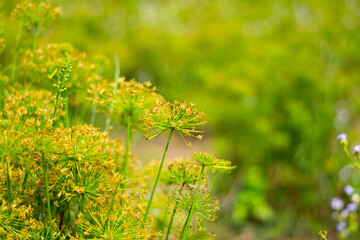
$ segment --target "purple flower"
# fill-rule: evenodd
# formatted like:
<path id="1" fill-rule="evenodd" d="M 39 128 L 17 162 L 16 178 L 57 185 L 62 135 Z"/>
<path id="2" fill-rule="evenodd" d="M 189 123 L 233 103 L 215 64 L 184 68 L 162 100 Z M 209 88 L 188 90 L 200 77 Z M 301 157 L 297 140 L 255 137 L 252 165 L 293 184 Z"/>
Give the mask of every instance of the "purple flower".
<path id="1" fill-rule="evenodd" d="M 346 223 L 344 222 L 339 222 L 338 224 L 337 222 L 336 229 L 337 231 L 341 231 L 345 229 L 346 229 Z"/>
<path id="2" fill-rule="evenodd" d="M 360 152 L 360 145 L 356 145 L 354 148 L 354 152 L 355 154 L 359 154 Z"/>
<path id="3" fill-rule="evenodd" d="M 347 139 L 347 135 L 344 133 L 342 133 L 338 135 L 337 138 L 338 140 L 342 141 L 346 141 Z"/>
<path id="4" fill-rule="evenodd" d="M 351 196 L 354 192 L 354 190 L 352 186 L 351 185 L 347 185 L 346 187 L 345 185 L 344 192 L 349 196 Z"/>
<path id="5" fill-rule="evenodd" d="M 345 209 L 341 211 L 341 215 L 344 219 L 345 218 L 349 215 L 350 211 L 347 209 Z"/>
<path id="6" fill-rule="evenodd" d="M 354 212 L 358 209 L 358 205 L 355 203 L 349 203 L 346 208 L 347 209 L 350 211 Z"/>
<path id="7" fill-rule="evenodd" d="M 341 199 L 337 197 L 336 197 L 332 199 L 331 204 L 331 208 L 335 210 L 341 210 L 344 206 L 344 201 Z"/>

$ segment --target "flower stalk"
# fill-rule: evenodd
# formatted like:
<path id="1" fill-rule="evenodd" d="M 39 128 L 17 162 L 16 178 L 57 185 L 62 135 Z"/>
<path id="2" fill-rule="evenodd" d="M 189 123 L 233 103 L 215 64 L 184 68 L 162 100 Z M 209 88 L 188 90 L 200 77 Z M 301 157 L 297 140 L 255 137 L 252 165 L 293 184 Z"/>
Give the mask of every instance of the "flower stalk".
<path id="1" fill-rule="evenodd" d="M 169 238 L 170 233 L 173 222 L 177 209 L 179 202 L 178 200 L 177 200 L 174 207 L 171 217 L 167 231 L 166 235 L 165 240 L 168 240 Z M 179 194 L 181 194 L 185 185 L 185 182 L 184 182 L 181 187 Z"/>
<path id="2" fill-rule="evenodd" d="M 44 176 L 45 186 L 45 191 L 47 202 L 48 213 L 49 225 L 48 234 L 50 235 L 50 239 L 53 239 L 52 230 L 52 221 L 51 209 L 49 193 L 48 180 L 47 173 L 47 169 L 45 159 L 43 151 L 41 154 L 42 158 L 41 163 Z"/>
<path id="3" fill-rule="evenodd" d="M 147 218 L 150 208 L 156 188 L 160 175 L 161 171 L 166 155 L 170 142 L 174 129 L 171 129 L 167 142 L 163 155 L 159 168 L 157 174 L 153 187 L 148 203 L 144 216 L 143 220 L 143 224 L 146 222 Z"/>
<path id="4" fill-rule="evenodd" d="M 201 184 L 201 182 L 205 168 L 206 165 L 202 165 L 201 173 L 200 174 L 196 191 L 195 196 L 188 214 L 187 218 L 185 222 L 179 239 L 186 239 L 188 228 L 190 224 L 194 210 L 195 203 L 197 202 L 197 199 L 199 191 Z"/>

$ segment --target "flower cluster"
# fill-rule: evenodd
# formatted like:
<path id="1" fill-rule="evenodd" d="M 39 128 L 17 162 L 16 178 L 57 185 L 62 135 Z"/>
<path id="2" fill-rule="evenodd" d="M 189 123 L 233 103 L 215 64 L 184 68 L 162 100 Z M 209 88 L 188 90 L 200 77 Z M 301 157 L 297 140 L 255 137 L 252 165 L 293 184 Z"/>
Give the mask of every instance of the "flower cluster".
<path id="1" fill-rule="evenodd" d="M 336 228 L 342 238 L 345 238 L 349 236 L 354 233 L 354 227 L 357 223 L 358 209 L 358 205 L 360 202 L 360 197 L 359 193 L 356 193 L 354 189 L 351 185 L 347 185 L 344 189 L 344 193 L 348 196 L 347 205 L 344 200 L 338 197 L 333 198 L 331 202 L 331 207 L 334 211 L 332 215 L 333 219 L 337 221 Z"/>
<path id="2" fill-rule="evenodd" d="M 24 26 L 29 30 L 35 31 L 34 34 L 38 34 L 38 29 L 48 28 L 53 21 L 54 21 L 56 17 L 60 16 L 62 13 L 62 9 L 59 7 L 55 7 L 51 5 L 48 1 L 44 1 L 39 3 L 31 0 L 27 0 L 15 6 L 17 7 L 12 11 L 11 15 L 13 19 L 17 19 L 23 22 Z"/>
<path id="3" fill-rule="evenodd" d="M 157 102 L 155 101 L 163 98 L 155 92 L 156 88 L 151 86 L 151 82 L 140 83 L 132 79 L 126 82 L 125 78 L 119 78 L 116 83 L 110 84 L 106 81 L 104 81 L 99 84 L 90 84 L 90 88 L 88 91 L 90 94 L 89 101 L 100 103 L 98 104 L 106 110 L 108 109 L 112 109 L 111 113 L 114 118 L 118 120 L 120 124 L 125 125 L 129 117 L 131 118 L 131 124 L 135 129 L 139 128 L 143 125 L 145 113 L 145 110 L 151 107 Z"/>
<path id="4" fill-rule="evenodd" d="M 178 132 L 187 144 L 185 136 L 201 139 L 201 131 L 195 128 L 206 123 L 204 112 L 198 111 L 194 103 L 177 102 L 167 103 L 149 82 L 126 81 L 119 77 L 119 59 L 115 57 L 115 75 L 113 85 L 103 78 L 103 70 L 108 69 L 109 59 L 103 55 L 97 55 L 90 61 L 70 44 L 64 43 L 37 45 L 37 40 L 41 33 L 61 12 L 60 8 L 54 7 L 46 0 L 26 0 L 17 5 L 11 16 L 19 21 L 19 30 L 15 40 L 13 62 L 5 69 L 0 70 L 0 239 L 153 239 L 161 235 L 157 226 L 161 222 L 152 215 L 151 206 L 155 192 L 167 192 L 161 196 L 164 207 L 158 209 L 166 215 L 163 221 L 165 227 L 168 210 L 173 208 L 165 238 L 180 235 L 180 239 L 214 239 L 214 235 L 207 233 L 202 226 L 203 220 L 215 220 L 215 211 L 219 209 L 219 202 L 210 195 L 217 173 L 229 173 L 233 168 L 229 161 L 218 159 L 208 153 L 193 153 L 194 162 L 180 159 L 170 162 L 167 171 L 162 170 L 173 132 Z M 169 129 L 169 136 L 153 186 L 149 200 L 147 200 L 147 179 L 136 163 L 134 154 L 131 150 L 133 130 L 144 129 L 148 139 L 153 139 Z M 121 124 L 126 126 L 126 139 L 123 144 L 119 139 L 110 139 L 110 118 L 114 118 Z M 107 114 L 105 132 L 94 126 L 96 113 L 100 109 Z M 25 27 L 32 35 L 32 49 L 23 46 L 22 35 Z M 171 232 L 173 221 L 183 226 L 181 230 Z M 166 184 L 165 191 L 158 191 L 157 186 L 159 180 Z M 212 173 L 212 184 L 209 190 L 208 172 Z M 0 38 L 0 54 L 3 50 L 4 40 Z M 92 118 L 87 119 L 90 106 Z M 155 173 L 153 168 L 149 174 Z"/>
<path id="5" fill-rule="evenodd" d="M 23 131 L 36 131 L 40 129 L 49 129 L 53 126 L 54 122 L 58 121 L 60 116 L 64 116 L 64 112 L 61 105 L 59 109 L 58 116 L 53 117 L 54 108 L 56 100 L 54 96 L 49 91 L 43 90 L 31 90 L 29 91 L 16 91 L 8 98 L 6 100 L 5 106 L 2 112 L 0 112 L 0 117 L 3 124 L 6 122 L 10 124 L 12 128 L 17 129 Z M 0 126 L 1 129 L 1 123 Z"/>
<path id="6" fill-rule="evenodd" d="M 158 101 L 155 107 L 150 110 L 146 110 L 145 122 L 145 126 L 144 131 L 148 133 L 145 135 L 146 139 L 152 139 L 160 135 L 168 130 L 176 130 L 186 143 L 188 142 L 184 138 L 184 136 L 189 136 L 194 137 L 200 139 L 202 138 L 201 131 L 195 129 L 197 126 L 205 124 L 207 120 L 204 120 L 205 114 L 197 110 L 196 106 L 192 103 L 188 104 L 186 102 L 182 102 L 174 101 L 173 103 L 161 101 Z"/>

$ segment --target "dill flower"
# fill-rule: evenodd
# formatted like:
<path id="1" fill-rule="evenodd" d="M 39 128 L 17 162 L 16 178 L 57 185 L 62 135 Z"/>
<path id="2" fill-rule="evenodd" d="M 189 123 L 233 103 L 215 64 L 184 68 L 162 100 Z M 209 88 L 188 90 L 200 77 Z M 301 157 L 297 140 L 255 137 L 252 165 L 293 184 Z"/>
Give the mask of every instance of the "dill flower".
<path id="1" fill-rule="evenodd" d="M 129 207 L 121 208 L 114 211 L 109 215 L 105 212 L 97 211 L 90 211 L 87 213 L 90 217 L 89 220 L 81 214 L 76 224 L 84 230 L 84 234 L 87 238 L 102 239 L 152 239 L 159 235 L 159 233 L 150 228 L 143 228 L 141 218 L 141 209 L 137 206 L 133 208 Z"/>
<path id="2" fill-rule="evenodd" d="M 38 3 L 32 0 L 28 0 L 16 5 L 15 9 L 11 13 L 12 19 L 17 19 L 23 22 L 26 29 L 35 31 L 34 34 L 38 34 L 38 29 L 48 28 L 55 19 L 62 14 L 62 9 L 59 7 L 55 7 L 50 4 L 47 0 Z"/>
<path id="3" fill-rule="evenodd" d="M 152 107 L 158 99 L 163 99 L 160 95 L 155 92 L 156 88 L 152 86 L 150 82 L 140 83 L 132 79 L 126 82 L 125 78 L 119 78 L 116 86 L 105 81 L 98 85 L 91 84 L 88 92 L 93 96 L 98 93 L 97 100 L 90 96 L 89 100 L 96 102 L 107 109 L 112 108 L 112 118 L 118 118 L 119 123 L 125 126 L 127 125 L 127 121 L 130 116 L 131 120 L 131 126 L 134 128 L 141 128 L 143 124 L 146 109 Z"/>
<path id="4" fill-rule="evenodd" d="M 200 166 L 194 166 L 194 165 L 184 161 L 181 159 L 176 159 L 169 164 L 168 168 L 169 182 L 175 184 L 194 184 L 198 180 L 198 176 L 201 170 Z"/>
<path id="5" fill-rule="evenodd" d="M 218 200 L 213 199 L 209 193 L 203 193 L 198 195 L 194 206 L 194 210 L 193 215 L 200 225 L 202 221 L 207 220 L 214 221 L 216 217 L 215 212 L 220 208 Z M 175 197 L 172 200 L 174 203 L 179 202 L 179 207 L 182 209 L 186 212 L 188 212 L 192 205 L 195 197 L 195 193 L 190 190 L 186 190 L 188 191 L 183 191 L 180 193 L 176 193 Z"/>
<path id="6" fill-rule="evenodd" d="M 195 161 L 195 165 L 196 164 L 204 166 L 210 166 L 214 167 L 218 165 L 219 164 L 229 165 L 228 161 L 224 162 L 222 160 L 218 159 L 214 156 L 208 153 L 198 152 L 194 152 L 193 154 L 192 152 L 192 157 Z"/>
<path id="7" fill-rule="evenodd" d="M 10 121 L 12 128 L 19 129 L 23 129 L 23 131 L 36 131 L 39 129 L 50 129 L 53 125 L 53 123 L 59 120 L 59 116 L 63 116 L 64 112 L 62 109 L 62 105 L 60 104 L 58 116 L 53 117 L 54 106 L 56 101 L 54 96 L 49 91 L 43 90 L 27 90 L 25 91 L 17 91 L 10 95 L 5 101 L 5 105 L 3 109 L 0 113 L 0 119 L 4 121 Z"/>
<path id="8" fill-rule="evenodd" d="M 194 137 L 200 139 L 202 138 L 201 132 L 195 129 L 197 126 L 205 124 L 207 120 L 204 120 L 205 114 L 197 110 L 195 104 L 191 103 L 182 102 L 174 101 L 173 103 L 161 101 L 158 101 L 155 107 L 150 110 L 146 110 L 144 131 L 146 132 L 145 138 L 150 140 L 160 135 L 168 130 L 176 130 L 188 146 L 192 145 L 185 140 L 184 136 L 189 136 Z"/>
<path id="9" fill-rule="evenodd" d="M 91 68 L 89 63 L 85 63 L 85 54 L 81 52 L 74 48 L 71 44 L 67 43 L 52 43 L 40 48 L 36 49 L 34 52 L 29 49 L 24 52 L 21 57 L 21 68 L 19 74 L 22 79 L 28 79 L 33 84 L 37 85 L 41 85 L 41 88 L 45 88 L 50 90 L 52 86 L 52 82 L 51 80 L 56 73 L 58 73 L 62 66 L 65 58 L 71 58 L 74 62 L 73 67 L 76 68 L 76 74 L 74 74 L 67 85 L 67 87 L 74 87 L 74 85 L 79 86 L 81 85 L 79 77 L 81 78 L 82 84 L 89 75 L 82 72 L 86 72 L 89 73 Z"/>

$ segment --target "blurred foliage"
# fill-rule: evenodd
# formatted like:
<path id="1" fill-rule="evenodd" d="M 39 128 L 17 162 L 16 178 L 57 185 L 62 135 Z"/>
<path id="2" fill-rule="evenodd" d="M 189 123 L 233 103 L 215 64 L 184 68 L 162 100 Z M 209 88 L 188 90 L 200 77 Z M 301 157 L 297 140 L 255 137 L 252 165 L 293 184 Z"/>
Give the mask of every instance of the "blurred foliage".
<path id="1" fill-rule="evenodd" d="M 217 192 L 231 203 L 223 214 L 235 226 L 246 221 L 264 222 L 271 231 L 289 235 L 296 230 L 306 230 L 316 233 L 320 222 L 329 221 L 329 202 L 336 187 L 337 172 L 342 164 L 334 156 L 338 149 L 334 139 L 338 132 L 353 127 L 350 137 L 355 137 L 358 127 L 356 117 L 360 110 L 359 86 L 360 58 L 360 2 L 356 0 L 339 1 L 330 3 L 324 0 L 287 1 L 283 0 L 268 1 L 206 0 L 188 0 L 178 1 L 164 0 L 108 1 L 92 0 L 54 0 L 64 9 L 59 23 L 43 34 L 38 44 L 48 42 L 69 42 L 79 49 L 93 55 L 100 53 L 118 54 L 121 64 L 121 73 L 128 78 L 136 77 L 140 82 L 152 81 L 166 98 L 190 100 L 196 102 L 206 113 L 210 126 L 206 132 L 213 137 L 220 156 L 232 160 L 238 167 L 231 176 L 221 177 L 223 181 L 217 185 Z M 4 44 L 14 50 L 16 26 L 7 16 L 1 15 L 6 21 L 6 39 L 14 39 Z M 1 56 L 0 63 L 4 65 L 12 60 L 12 52 L 5 52 Z M 14 7 L 17 1 L 6 0 L 2 8 L 8 12 Z M 112 63 L 102 69 L 105 78 L 112 78 Z M 31 44 L 31 36 L 25 34 L 22 41 Z"/>

